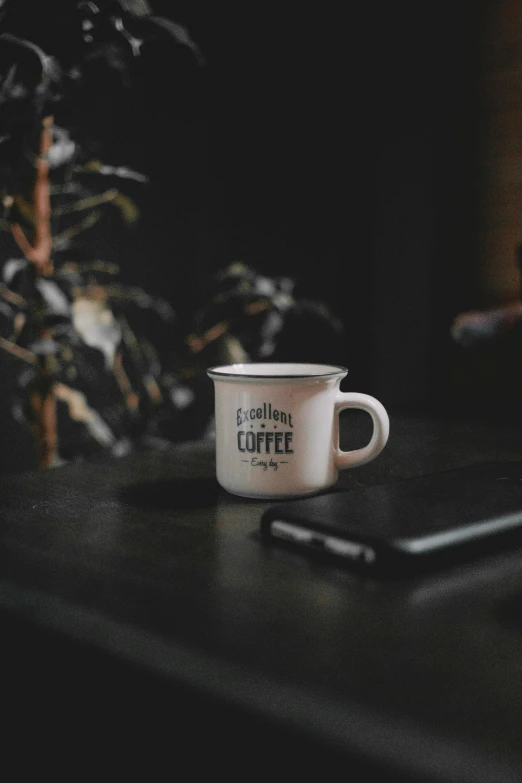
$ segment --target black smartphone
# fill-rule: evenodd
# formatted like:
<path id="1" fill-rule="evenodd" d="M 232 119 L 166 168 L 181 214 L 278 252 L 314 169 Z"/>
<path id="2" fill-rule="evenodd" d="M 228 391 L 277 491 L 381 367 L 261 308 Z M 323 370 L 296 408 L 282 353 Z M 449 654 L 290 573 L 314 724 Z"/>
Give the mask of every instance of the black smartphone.
<path id="1" fill-rule="evenodd" d="M 275 503 L 267 507 L 261 516 L 261 533 L 265 541 L 285 544 L 304 552 L 315 553 L 370 573 L 402 573 L 429 569 L 508 546 L 522 546 L 522 462 L 486 462 L 381 484 L 331 492 L 312 497 Z"/>

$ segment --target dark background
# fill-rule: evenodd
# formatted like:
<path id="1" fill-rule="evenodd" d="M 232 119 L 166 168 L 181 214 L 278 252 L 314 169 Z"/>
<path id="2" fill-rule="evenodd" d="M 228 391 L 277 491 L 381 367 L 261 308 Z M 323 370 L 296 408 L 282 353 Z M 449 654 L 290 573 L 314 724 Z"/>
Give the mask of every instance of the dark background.
<path id="1" fill-rule="evenodd" d="M 153 9 L 184 24 L 203 52 L 207 66 L 199 71 L 188 57 L 166 55 L 164 66 L 158 69 L 158 50 L 151 54 L 151 76 L 144 93 L 143 164 L 152 173 L 153 197 L 147 197 L 139 246 L 133 238 L 137 270 L 149 251 L 154 263 L 146 265 L 147 284 L 168 293 L 179 313 L 189 312 L 201 294 L 205 275 L 239 259 L 266 274 L 293 276 L 299 293 L 325 300 L 343 320 L 347 334 L 345 353 L 337 361 L 350 366 L 349 388 L 376 394 L 389 406 L 433 405 L 451 391 L 448 378 L 453 352 L 448 330 L 454 315 L 474 304 L 473 274 L 476 211 L 478 202 L 477 145 L 480 128 L 481 47 L 485 7 L 480 3 L 323 4 L 319 7 L 268 3 L 259 8 L 222 2 L 211 9 L 198 3 L 154 2 Z"/>

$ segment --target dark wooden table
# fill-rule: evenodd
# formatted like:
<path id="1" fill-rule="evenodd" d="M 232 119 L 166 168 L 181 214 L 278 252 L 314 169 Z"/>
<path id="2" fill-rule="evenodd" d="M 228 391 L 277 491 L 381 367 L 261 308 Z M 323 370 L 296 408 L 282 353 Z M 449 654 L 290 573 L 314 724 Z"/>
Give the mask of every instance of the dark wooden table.
<path id="1" fill-rule="evenodd" d="M 200 767 L 246 780 L 256 773 L 341 774 L 349 780 L 412 781 L 506 783 L 522 779 L 522 550 L 497 553 L 434 574 L 390 581 L 364 577 L 261 543 L 257 532 L 264 503 L 232 497 L 215 482 L 213 442 L 183 443 L 170 451 L 139 454 L 105 463 L 67 466 L 50 471 L 4 476 L 0 482 L 1 515 L 0 600 L 3 657 L 3 709 L 11 724 L 2 747 L 22 736 L 44 770 L 73 750 L 77 761 L 147 769 L 147 780 L 159 780 L 161 766 L 183 780 L 196 779 Z M 392 415 L 390 440 L 384 452 L 372 464 L 341 474 L 340 487 L 369 484 L 492 459 L 520 460 L 522 452 L 522 430 L 517 427 Z M 343 431 L 343 445 L 356 446 L 365 439 L 368 422 L 353 415 L 350 435 Z M 188 763 L 191 774 L 178 773 Z"/>

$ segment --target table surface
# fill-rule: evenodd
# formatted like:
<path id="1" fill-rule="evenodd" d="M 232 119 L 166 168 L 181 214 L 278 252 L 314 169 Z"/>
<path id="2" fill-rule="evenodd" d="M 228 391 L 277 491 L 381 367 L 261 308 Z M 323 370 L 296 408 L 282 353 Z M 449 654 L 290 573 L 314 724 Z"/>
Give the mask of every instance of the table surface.
<path id="1" fill-rule="evenodd" d="M 470 781 L 522 781 L 522 550 L 500 552 L 429 575 L 379 581 L 260 542 L 259 520 L 266 503 L 234 497 L 220 488 L 215 479 L 213 442 L 182 443 L 168 451 L 143 453 L 107 462 L 62 467 L 49 471 L 4 476 L 0 481 L 1 515 L 0 606 L 8 629 L 13 618 L 31 627 L 43 646 L 48 632 L 93 654 L 106 653 L 115 664 L 153 674 L 163 690 L 182 686 L 184 692 L 210 696 L 215 704 L 278 728 L 279 736 L 302 736 L 306 742 L 398 775 L 397 780 Z M 371 464 L 340 474 L 339 487 L 367 485 L 493 459 L 516 460 L 521 458 L 522 431 L 507 426 L 392 415 L 390 440 L 384 452 Z M 367 420 L 353 416 L 349 434 L 343 424 L 343 444 L 356 445 L 366 437 Z M 38 656 L 38 640 L 32 649 L 31 667 Z"/>

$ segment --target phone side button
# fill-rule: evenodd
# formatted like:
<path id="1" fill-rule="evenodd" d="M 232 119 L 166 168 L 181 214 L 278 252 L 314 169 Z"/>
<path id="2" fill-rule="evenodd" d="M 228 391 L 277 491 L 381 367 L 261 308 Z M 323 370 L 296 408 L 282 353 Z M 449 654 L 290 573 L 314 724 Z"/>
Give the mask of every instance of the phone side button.
<path id="1" fill-rule="evenodd" d="M 327 537 L 324 541 L 324 546 L 325 550 L 340 556 L 355 560 L 363 560 L 366 564 L 371 564 L 375 561 L 376 557 L 374 549 L 364 544 L 347 541 L 333 537 Z"/>
<path id="2" fill-rule="evenodd" d="M 270 531 L 273 536 L 282 539 L 302 543 L 311 543 L 313 536 L 312 532 L 308 529 L 279 520 L 273 520 L 270 525 Z"/>

